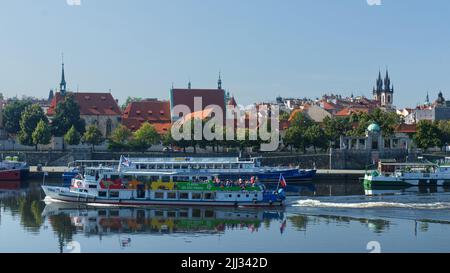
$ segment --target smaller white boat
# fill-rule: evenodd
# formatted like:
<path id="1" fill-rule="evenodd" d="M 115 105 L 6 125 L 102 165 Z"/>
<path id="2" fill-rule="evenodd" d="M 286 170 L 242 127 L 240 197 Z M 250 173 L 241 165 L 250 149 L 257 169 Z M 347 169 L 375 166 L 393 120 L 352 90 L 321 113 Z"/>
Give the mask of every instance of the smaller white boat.
<path id="1" fill-rule="evenodd" d="M 450 165 L 439 165 L 432 163 L 384 163 L 380 162 L 377 170 L 374 170 L 369 173 L 365 173 L 364 182 L 365 187 L 382 186 L 441 186 L 450 185 Z"/>

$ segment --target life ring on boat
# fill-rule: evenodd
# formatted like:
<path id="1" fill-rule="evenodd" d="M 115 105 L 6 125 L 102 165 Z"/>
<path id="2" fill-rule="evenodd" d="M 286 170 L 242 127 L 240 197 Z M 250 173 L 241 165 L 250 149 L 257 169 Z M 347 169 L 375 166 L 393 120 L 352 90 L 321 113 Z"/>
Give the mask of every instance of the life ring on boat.
<path id="1" fill-rule="evenodd" d="M 82 186 L 82 182 L 81 181 L 77 181 L 76 184 L 77 187 L 81 187 Z"/>

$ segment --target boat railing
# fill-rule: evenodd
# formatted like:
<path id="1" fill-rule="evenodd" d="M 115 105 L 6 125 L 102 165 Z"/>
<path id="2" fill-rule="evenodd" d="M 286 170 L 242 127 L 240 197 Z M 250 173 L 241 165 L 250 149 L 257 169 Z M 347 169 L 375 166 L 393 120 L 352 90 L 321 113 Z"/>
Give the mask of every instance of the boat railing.
<path id="1" fill-rule="evenodd" d="M 102 165 L 100 166 L 109 167 L 117 167 L 119 164 L 119 160 L 77 160 L 72 162 L 71 161 L 68 165 L 68 168 L 72 168 L 83 167 L 83 168 L 88 167 L 96 167 Z"/>

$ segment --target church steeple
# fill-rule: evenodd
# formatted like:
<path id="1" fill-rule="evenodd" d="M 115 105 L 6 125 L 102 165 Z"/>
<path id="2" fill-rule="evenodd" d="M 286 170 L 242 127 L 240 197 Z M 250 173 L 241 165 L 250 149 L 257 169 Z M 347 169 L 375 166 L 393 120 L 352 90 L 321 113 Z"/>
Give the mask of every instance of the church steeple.
<path id="1" fill-rule="evenodd" d="M 221 73 L 219 72 L 218 87 L 219 90 L 223 89 L 222 88 L 222 84 Z"/>
<path id="2" fill-rule="evenodd" d="M 60 86 L 60 91 L 62 96 L 66 96 L 65 95 L 67 91 L 66 86 L 65 74 L 64 65 L 64 54 L 62 57 L 62 74 Z"/>
<path id="3" fill-rule="evenodd" d="M 386 92 L 390 92 L 391 90 L 391 82 L 389 76 L 388 70 L 386 70 L 386 75 L 384 81 L 385 90 Z"/>

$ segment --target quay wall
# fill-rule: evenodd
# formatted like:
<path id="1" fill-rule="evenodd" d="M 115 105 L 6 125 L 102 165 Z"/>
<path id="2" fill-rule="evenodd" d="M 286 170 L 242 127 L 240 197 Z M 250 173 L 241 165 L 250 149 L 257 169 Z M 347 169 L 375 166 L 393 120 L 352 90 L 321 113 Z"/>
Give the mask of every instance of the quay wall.
<path id="1" fill-rule="evenodd" d="M 247 154 L 242 156 L 261 156 L 262 164 L 266 166 L 299 166 L 303 168 L 329 169 L 340 170 L 364 170 L 367 166 L 372 164 L 380 159 L 395 159 L 399 162 L 403 162 L 417 158 L 418 154 L 414 152 L 409 153 L 402 150 L 379 153 L 360 151 L 336 150 L 329 154 L 324 153 L 320 154 L 281 153 Z M 66 166 L 70 163 L 77 160 L 118 160 L 122 154 L 131 157 L 179 157 L 192 156 L 215 157 L 219 156 L 238 157 L 239 153 L 203 153 L 195 154 L 173 153 L 154 152 L 144 153 L 124 153 L 102 152 L 93 152 L 90 150 L 74 150 L 72 151 L 47 151 L 43 152 L 35 151 L 7 152 L 1 152 L 2 160 L 7 156 L 19 156 L 19 159 L 27 162 L 32 166 L 42 165 L 43 166 Z"/>

